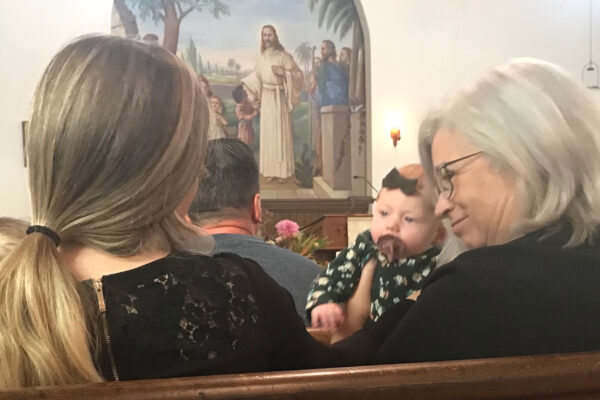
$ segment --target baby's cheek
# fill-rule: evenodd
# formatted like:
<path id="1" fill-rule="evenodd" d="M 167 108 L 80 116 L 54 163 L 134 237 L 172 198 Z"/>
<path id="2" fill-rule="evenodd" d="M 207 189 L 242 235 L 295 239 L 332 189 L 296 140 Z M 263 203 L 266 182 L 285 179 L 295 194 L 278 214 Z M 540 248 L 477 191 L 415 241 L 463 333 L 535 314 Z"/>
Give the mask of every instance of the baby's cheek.
<path id="1" fill-rule="evenodd" d="M 382 227 L 382 223 L 374 219 L 371 224 L 371 235 L 375 243 L 377 242 L 383 231 Z"/>

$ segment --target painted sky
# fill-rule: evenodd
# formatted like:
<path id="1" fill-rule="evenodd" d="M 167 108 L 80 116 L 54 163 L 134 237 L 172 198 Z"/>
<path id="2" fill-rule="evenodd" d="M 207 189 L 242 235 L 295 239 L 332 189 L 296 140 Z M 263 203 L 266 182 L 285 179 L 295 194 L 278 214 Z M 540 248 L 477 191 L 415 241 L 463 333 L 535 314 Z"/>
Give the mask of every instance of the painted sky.
<path id="1" fill-rule="evenodd" d="M 234 58 L 241 66 L 243 70 L 253 69 L 260 42 L 259 32 L 262 25 L 271 24 L 276 27 L 281 43 L 293 55 L 294 50 L 301 42 L 306 41 L 317 47 L 315 55 L 319 55 L 320 44 L 323 39 L 331 39 L 339 50 L 343 46 L 351 47 L 351 32 L 341 41 L 338 34 L 324 28 L 318 28 L 317 9 L 312 14 L 309 9 L 308 0 L 222 0 L 229 6 L 230 14 L 217 19 L 208 11 L 193 11 L 183 21 L 180 29 L 179 50 L 182 51 L 188 45 L 190 37 L 194 40 L 196 46 L 204 61 L 216 62 L 221 66 L 225 66 L 229 58 Z M 154 33 L 162 39 L 163 31 L 162 21 L 156 25 L 150 16 L 144 21 L 138 16 L 137 20 L 140 36 L 149 33 Z M 139 14 L 136 9 L 132 9 L 135 15 Z"/>

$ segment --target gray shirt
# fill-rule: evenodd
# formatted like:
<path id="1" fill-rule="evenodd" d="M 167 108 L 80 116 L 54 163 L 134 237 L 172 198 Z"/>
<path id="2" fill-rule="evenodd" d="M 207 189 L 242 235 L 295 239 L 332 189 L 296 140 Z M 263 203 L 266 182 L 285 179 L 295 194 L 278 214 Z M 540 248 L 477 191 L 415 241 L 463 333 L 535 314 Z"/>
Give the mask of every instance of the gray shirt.
<path id="1" fill-rule="evenodd" d="M 289 291 L 293 298 L 297 312 L 306 324 L 308 324 L 305 315 L 306 297 L 313 281 L 322 270 L 316 263 L 296 253 L 265 242 L 253 236 L 237 234 L 217 234 L 213 236 L 215 244 L 212 254 L 224 252 L 233 253 L 252 260 L 258 264 L 280 285 Z"/>

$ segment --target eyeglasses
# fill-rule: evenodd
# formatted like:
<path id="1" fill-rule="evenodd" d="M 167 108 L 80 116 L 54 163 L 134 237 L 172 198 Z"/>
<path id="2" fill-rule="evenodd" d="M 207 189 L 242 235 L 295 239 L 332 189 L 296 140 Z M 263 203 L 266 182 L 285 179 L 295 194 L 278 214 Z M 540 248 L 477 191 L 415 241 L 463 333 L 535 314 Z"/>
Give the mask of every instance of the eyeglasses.
<path id="1" fill-rule="evenodd" d="M 447 169 L 447 167 L 451 165 L 469 158 L 479 155 L 483 153 L 483 151 L 479 151 L 457 159 L 440 164 L 435 170 L 436 185 L 439 193 L 448 199 L 452 196 L 454 187 L 453 186 L 452 179 L 456 172 Z"/>

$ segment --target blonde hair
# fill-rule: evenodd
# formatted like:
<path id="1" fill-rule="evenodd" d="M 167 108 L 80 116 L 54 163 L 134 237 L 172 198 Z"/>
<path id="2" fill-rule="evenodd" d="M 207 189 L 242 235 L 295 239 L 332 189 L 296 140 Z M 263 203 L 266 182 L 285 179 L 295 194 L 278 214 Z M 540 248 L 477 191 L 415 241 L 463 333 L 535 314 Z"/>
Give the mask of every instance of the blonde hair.
<path id="1" fill-rule="evenodd" d="M 25 234 L 28 224 L 22 220 L 6 217 L 0 217 L 0 261 L 6 257 L 25 236 Z"/>
<path id="2" fill-rule="evenodd" d="M 434 136 L 441 129 L 455 130 L 466 137 L 472 144 L 483 151 L 485 156 L 495 168 L 515 177 L 526 204 L 526 214 L 521 221 L 515 221 L 514 230 L 522 234 L 563 220 L 572 230 L 566 246 L 576 246 L 596 236 L 600 218 L 600 111 L 588 92 L 557 66 L 537 60 L 517 60 L 492 70 L 477 81 L 443 100 L 425 119 L 420 128 L 419 145 L 421 160 L 429 177 L 433 179 L 431 148 Z"/>
<path id="3" fill-rule="evenodd" d="M 63 243 L 71 241 L 119 256 L 127 256 L 152 249 L 169 251 L 180 248 L 196 234 L 174 212 L 195 181 L 203 161 L 208 125 L 207 103 L 194 72 L 175 56 L 161 47 L 110 36 L 82 37 L 62 49 L 50 62 L 36 90 L 28 132 L 27 146 L 32 224 L 47 226 L 57 232 Z M 12 253 L 0 264 L 0 389 L 29 386 L 101 381 L 101 377 L 94 367 L 91 327 L 86 324 L 89 307 L 72 273 L 62 265 L 55 243 L 43 234 L 33 234 L 25 237 Z"/>

